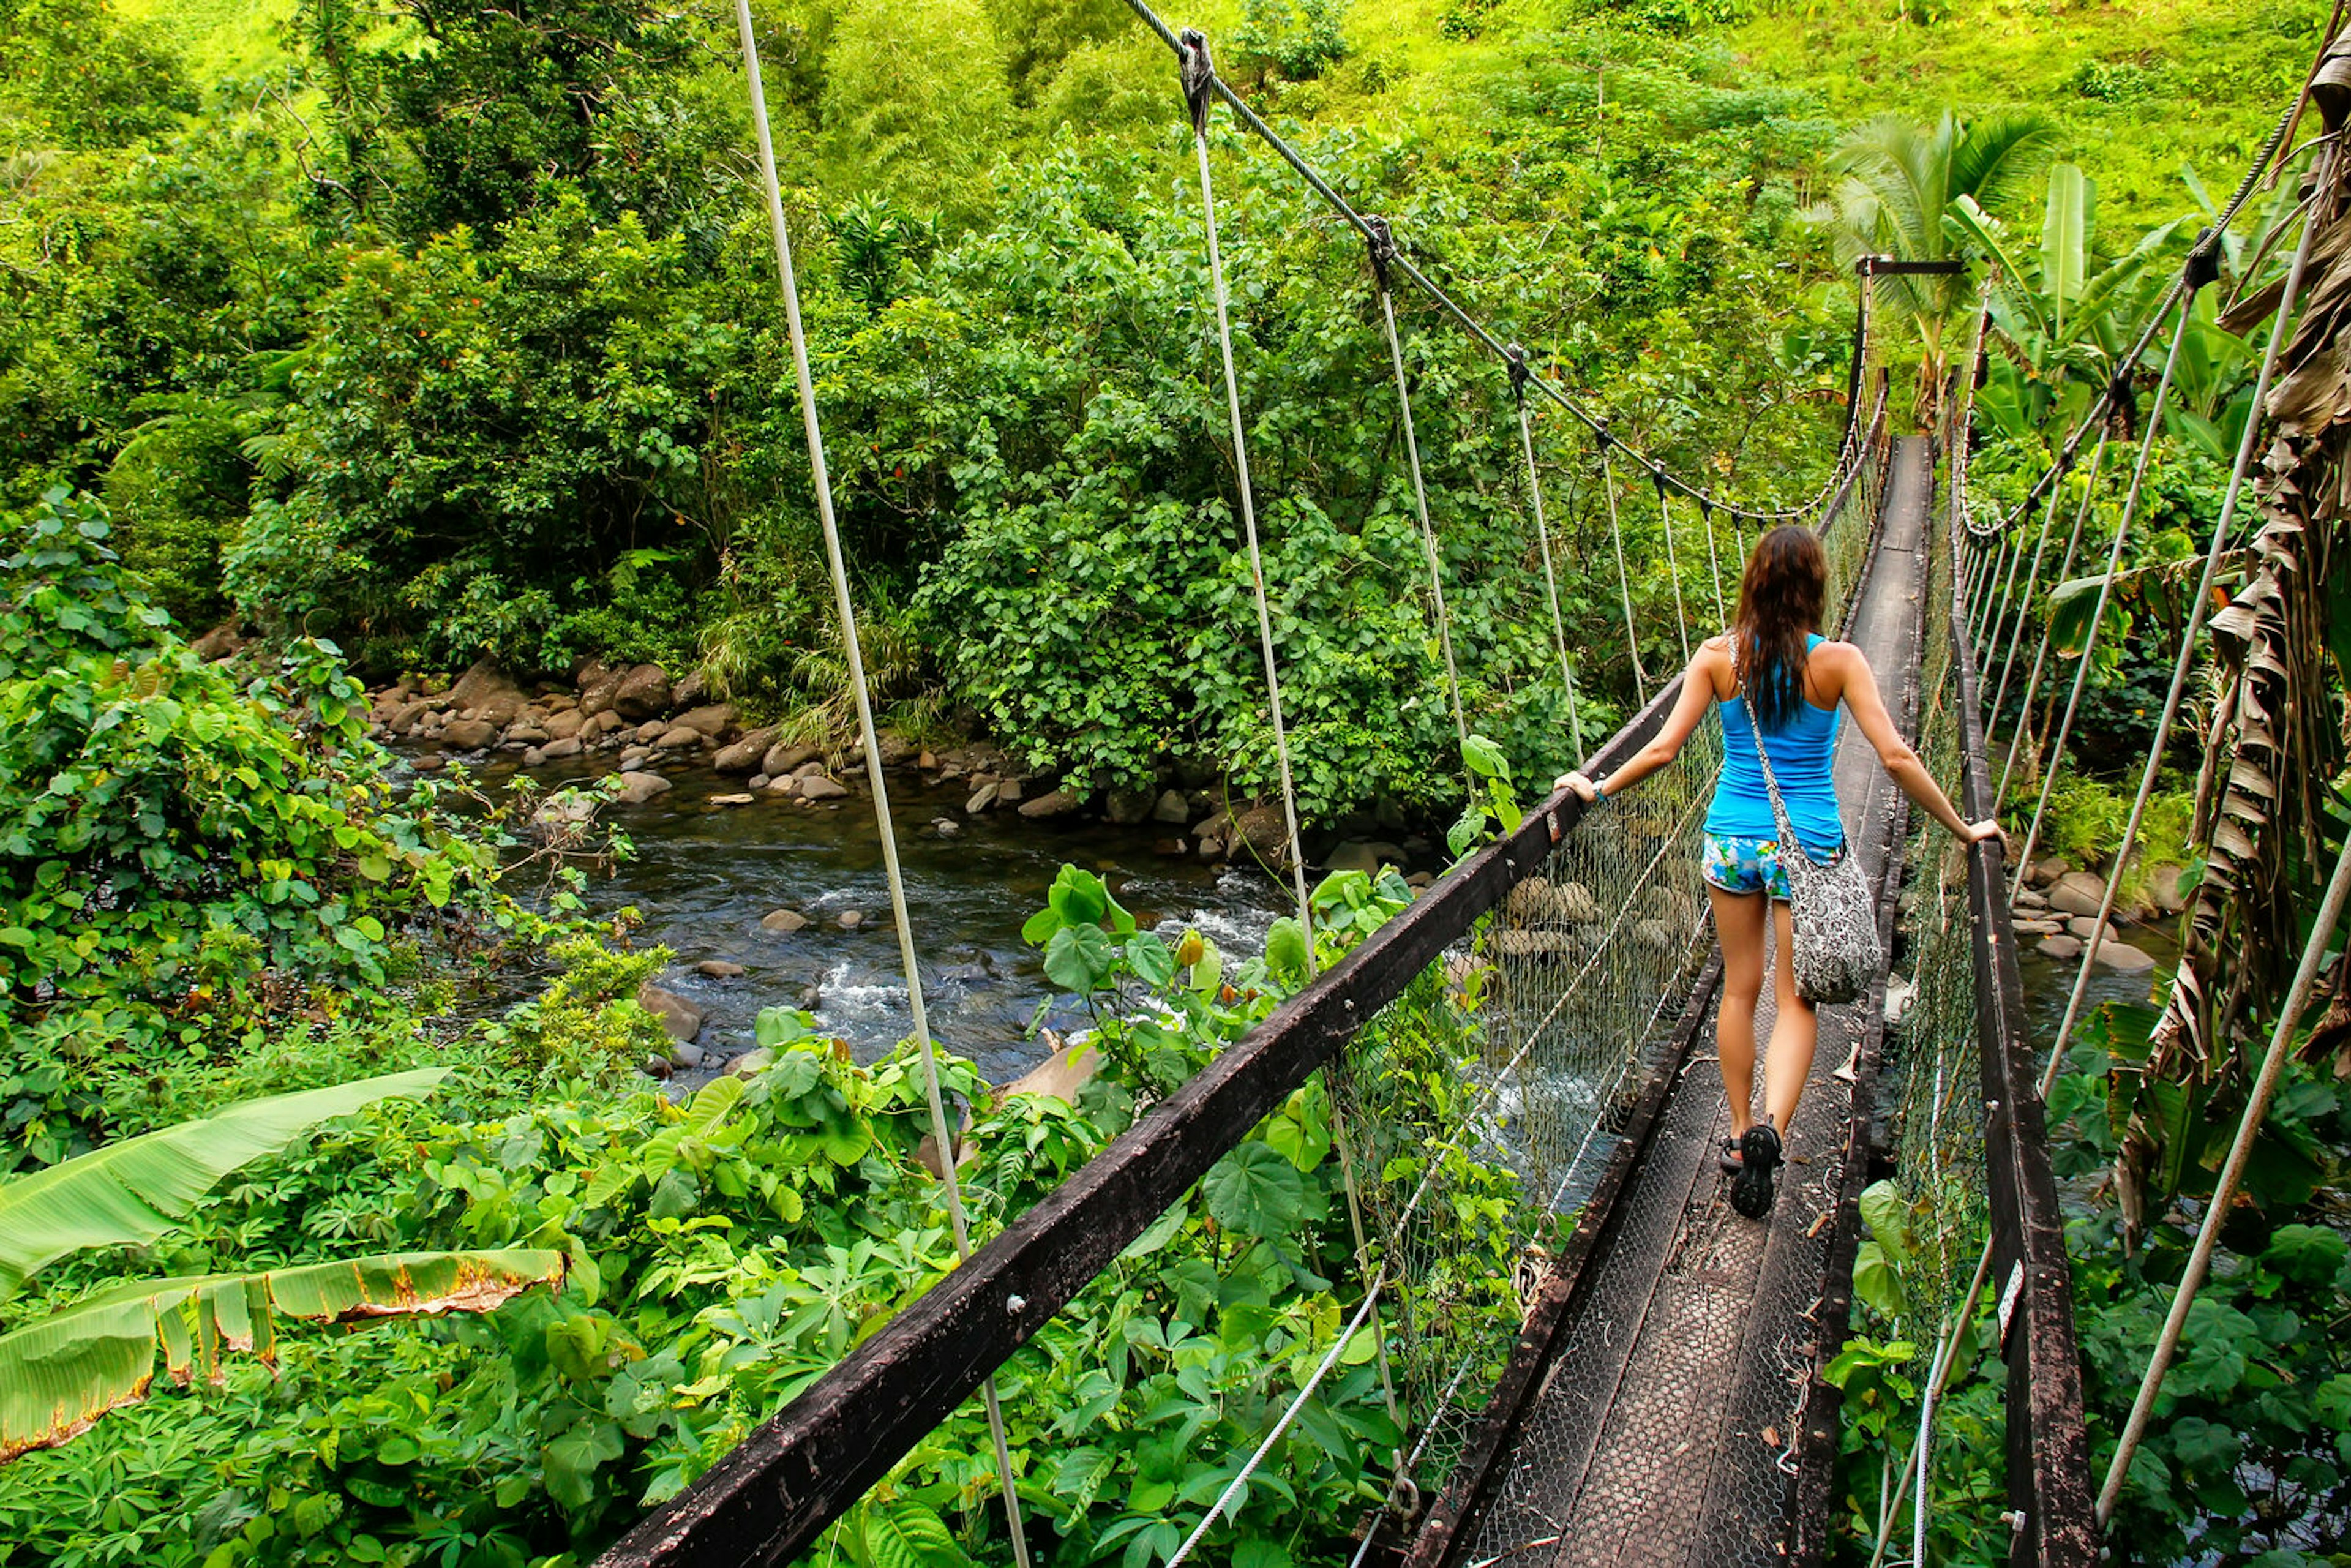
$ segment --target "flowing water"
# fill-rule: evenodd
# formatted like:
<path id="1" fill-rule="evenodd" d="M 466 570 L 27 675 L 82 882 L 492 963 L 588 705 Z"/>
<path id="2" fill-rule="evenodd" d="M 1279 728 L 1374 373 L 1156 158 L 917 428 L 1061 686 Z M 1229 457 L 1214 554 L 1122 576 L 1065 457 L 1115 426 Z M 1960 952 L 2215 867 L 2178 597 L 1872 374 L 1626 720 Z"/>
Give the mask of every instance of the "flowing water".
<path id="1" fill-rule="evenodd" d="M 716 1062 L 751 1048 L 757 1013 L 766 1006 L 806 1007 L 869 1061 L 913 1030 L 872 801 L 862 795 L 808 807 L 759 794 L 748 805 L 714 805 L 712 797 L 743 792 L 744 781 L 702 769 L 671 773 L 673 789 L 641 806 L 608 806 L 602 820 L 632 840 L 634 857 L 592 877 L 587 899 L 598 913 L 634 906 L 644 918 L 634 940 L 670 946 L 678 957 L 655 981 L 707 1013 L 698 1042 Z M 1099 873 L 1142 925 L 1172 936 L 1195 926 L 1228 954 L 1256 954 L 1284 903 L 1280 887 L 1256 867 L 1217 867 L 1154 848 L 1174 828 L 1029 821 L 1006 812 L 966 818 L 963 785 L 925 788 L 918 773 L 894 769 L 888 782 L 933 1037 L 998 1083 L 1019 1075 L 1043 1053 L 1031 1030 L 1042 1004 L 1049 1026 L 1075 1021 L 1073 998 L 1057 996 L 1020 932 L 1065 862 Z M 607 758 L 535 769 L 532 777 L 549 789 L 601 776 Z M 789 935 L 764 931 L 760 920 L 776 909 L 795 909 L 810 924 Z M 707 958 L 741 964 L 741 977 L 710 978 L 693 967 Z M 513 777 L 515 767 L 501 758 L 481 773 L 493 786 Z M 944 817 L 961 826 L 945 838 L 928 825 Z M 843 930 L 838 917 L 854 910 L 863 920 Z"/>

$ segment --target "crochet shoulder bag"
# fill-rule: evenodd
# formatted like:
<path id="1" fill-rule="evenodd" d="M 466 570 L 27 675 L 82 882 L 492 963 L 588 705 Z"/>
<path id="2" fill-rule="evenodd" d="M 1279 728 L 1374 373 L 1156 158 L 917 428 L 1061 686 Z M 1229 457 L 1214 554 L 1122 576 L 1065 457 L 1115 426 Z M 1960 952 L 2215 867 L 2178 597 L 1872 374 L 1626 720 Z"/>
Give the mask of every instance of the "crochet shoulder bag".
<path id="1" fill-rule="evenodd" d="M 1797 837 L 1761 740 L 1761 727 L 1752 702 L 1742 695 L 1779 835 L 1780 861 L 1790 889 L 1792 935 L 1792 966 L 1797 995 L 1814 1006 L 1840 1005 L 1863 996 L 1885 967 L 1874 898 L 1855 856 L 1842 848 L 1825 861 L 1811 857 Z"/>

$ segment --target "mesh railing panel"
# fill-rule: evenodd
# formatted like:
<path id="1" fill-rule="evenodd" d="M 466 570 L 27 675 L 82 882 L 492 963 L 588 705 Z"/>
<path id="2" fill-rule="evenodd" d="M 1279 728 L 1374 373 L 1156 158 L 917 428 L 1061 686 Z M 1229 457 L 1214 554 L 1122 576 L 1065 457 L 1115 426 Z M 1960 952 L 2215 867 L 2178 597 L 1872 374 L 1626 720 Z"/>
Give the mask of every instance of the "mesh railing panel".
<path id="1" fill-rule="evenodd" d="M 1965 849 L 1922 813 L 1916 812 L 1902 907 L 1910 997 L 1888 1040 L 1886 1095 L 1892 1104 L 1897 1185 L 1907 1236 L 1877 1238 L 1895 1264 L 1910 1313 L 1898 1329 L 1920 1347 L 1910 1373 L 1923 1386 L 1938 1340 L 1967 1290 L 1990 1223 L 1978 1017 L 1979 981 Z M 1939 544 L 1929 551 L 1928 622 L 1922 674 L 1919 755 L 1947 796 L 1960 800 L 1965 758 L 1953 647 L 1953 571 L 1951 552 Z"/>
<path id="2" fill-rule="evenodd" d="M 1510 1354 L 1542 1261 L 1573 1220 L 1623 1127 L 1633 1091 L 1669 1035 L 1702 956 L 1705 897 L 1698 869 L 1702 818 L 1719 764 L 1719 732 L 1710 720 L 1675 762 L 1646 781 L 1635 804 L 1589 816 L 1466 938 L 1361 1031 L 1327 1081 L 1353 1139 L 1366 1228 L 1393 1281 L 1384 1317 L 1389 1362 L 1412 1437 L 1407 1475 L 1425 1496 L 1441 1487 Z M 1427 1089 L 1413 1079 L 1434 1064 L 1430 1034 L 1474 1019 L 1479 1063 L 1454 1126 L 1416 1125 L 1402 1113 L 1406 1103 L 1427 1103 Z M 1459 1223 L 1462 1212 L 1499 1199 L 1494 1222 L 1472 1231 Z"/>

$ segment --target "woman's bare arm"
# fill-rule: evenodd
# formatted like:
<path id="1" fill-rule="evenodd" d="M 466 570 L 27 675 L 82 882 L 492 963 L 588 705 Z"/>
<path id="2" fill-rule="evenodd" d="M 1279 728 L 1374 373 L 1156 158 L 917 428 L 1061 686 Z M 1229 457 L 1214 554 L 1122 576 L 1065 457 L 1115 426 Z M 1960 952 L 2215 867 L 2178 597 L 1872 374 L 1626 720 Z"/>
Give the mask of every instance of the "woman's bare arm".
<path id="1" fill-rule="evenodd" d="M 1959 813 L 1914 749 L 1900 735 L 1884 704 L 1872 668 L 1859 649 L 1842 643 L 1823 645 L 1813 657 L 1835 650 L 1832 656 L 1836 673 L 1842 677 L 1842 697 L 1865 737 L 1874 747 L 1888 774 L 1910 799 L 1928 811 L 1944 827 L 1965 843 L 2000 836 L 2005 848 L 2005 837 L 1996 821 L 1970 823 Z"/>
<path id="2" fill-rule="evenodd" d="M 1604 795 L 1613 798 L 1673 761 L 1716 697 L 1715 670 L 1728 655 L 1709 646 L 1701 648 L 1692 658 L 1675 705 L 1653 740 L 1598 785 L 1579 771 L 1567 773 L 1556 781 L 1555 788 L 1571 789 L 1587 802 Z"/>

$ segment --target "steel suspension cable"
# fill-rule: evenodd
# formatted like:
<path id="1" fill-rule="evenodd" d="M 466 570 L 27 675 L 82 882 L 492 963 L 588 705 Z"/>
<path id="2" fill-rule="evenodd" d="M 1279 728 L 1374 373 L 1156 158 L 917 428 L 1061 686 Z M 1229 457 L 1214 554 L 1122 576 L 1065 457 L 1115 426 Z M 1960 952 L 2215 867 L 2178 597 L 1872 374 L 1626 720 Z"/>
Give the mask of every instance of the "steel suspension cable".
<path id="1" fill-rule="evenodd" d="M 1672 582 L 1681 660 L 1686 667 L 1691 659 L 1691 647 L 1687 620 L 1682 581 L 1674 538 L 1673 521 L 1662 470 L 1652 468 L 1651 478 L 1656 491 L 1665 538 L 1669 574 Z"/>
<path id="2" fill-rule="evenodd" d="M 1727 628 L 1728 615 L 1724 599 L 1720 562 L 1719 557 L 1710 502 L 1702 498 L 1699 504 L 1702 527 L 1705 532 L 1713 594 L 1717 609 L 1717 622 L 1719 626 Z"/>
<path id="3" fill-rule="evenodd" d="M 959 1260 L 970 1258 L 971 1247 L 959 1179 L 957 1145 L 946 1116 L 934 1042 L 928 1028 L 923 988 L 854 608 L 831 491 L 827 461 L 783 207 L 749 0 L 737 0 L 736 8 L 760 168 L 818 511 L 822 530 L 859 727 L 921 1067 L 926 1107 L 939 1159 L 939 1175 Z M 1006 1428 L 992 1373 L 981 1384 L 1010 1542 L 1019 1568 L 1029 1568 L 1029 1558 Z"/>
<path id="4" fill-rule="evenodd" d="M 2011 905 L 2025 879 L 2074 720 L 2091 676 L 2103 618 L 2130 531 L 2182 346 L 2191 317 L 2196 289 L 2192 285 L 2180 292 L 2179 319 L 2142 437 L 2138 455 L 2100 583 L 2064 715 L 2043 763 L 2043 785 L 2008 897 Z"/>
<path id="5" fill-rule="evenodd" d="M 2053 638 L 2053 617 L 2043 621 L 2032 664 L 2021 695 L 2018 715 L 2001 779 L 1992 799 L 1995 811 L 2005 803 L 2011 778 L 2032 728 L 2031 714 Z M 2104 454 L 2112 433 L 2103 425 L 2085 475 L 2085 488 L 2056 575 L 2057 582 L 2066 581 L 2076 558 L 2095 493 Z"/>
<path id="6" fill-rule="evenodd" d="M 2010 623 L 2010 612 L 2015 614 L 2010 643 L 2010 652 L 2012 657 L 2016 632 L 2021 632 L 2025 606 L 2016 599 L 2016 572 L 2012 570 L 2003 593 L 2002 613 L 1995 618 L 1985 647 L 1996 656 L 2001 644 L 2002 626 Z M 2026 599 L 2036 590 L 2053 525 L 2057 492 L 2053 486 L 2042 510 L 2042 524 L 2032 550 L 2031 563 L 2024 573 Z M 1989 712 L 1996 716 L 2005 692 L 2006 668 L 2005 664 Z M 2021 564 L 2024 553 L 2021 549 L 2015 559 Z"/>
<path id="7" fill-rule="evenodd" d="M 1546 591 L 1570 715 L 1577 768 L 1581 768 L 1586 753 L 1571 656 L 1559 601 L 1554 566 L 1547 531 L 1541 489 L 1531 441 L 1531 420 L 1524 395 L 1524 384 L 1530 373 L 1522 346 L 1510 344 L 1510 371 L 1521 447 L 1543 569 Z"/>
<path id="8" fill-rule="evenodd" d="M 2305 277 L 2317 224 L 2314 218 L 2305 218 L 2253 386 L 2247 421 L 2185 624 L 2165 702 L 2149 746 L 2137 789 L 2107 877 L 2093 930 L 2085 941 L 2078 971 L 2051 1051 L 2051 1082 L 2085 1004 L 2093 969 L 2133 854 L 2193 666 L 2199 628 L 2229 542 L 2231 523 L 2259 444 L 2268 392 Z M 2322 158 L 2317 174 L 2322 185 L 2333 175 L 2334 157 Z"/>
<path id="9" fill-rule="evenodd" d="M 1387 280 L 1389 264 L 1395 258 L 1395 247 L 1385 220 L 1375 216 L 1365 219 L 1371 229 L 1369 249 L 1399 402 L 1402 435 L 1406 452 L 1417 520 L 1425 548 L 1433 607 L 1446 667 L 1448 693 L 1459 743 L 1466 749 L 1468 734 L 1442 582 L 1441 559 L 1430 516 L 1416 440 L 1411 398 L 1394 306 Z"/>
<path id="10" fill-rule="evenodd" d="M 1242 519 L 1269 697 L 1269 711 L 1283 800 L 1286 833 L 1309 977 L 1315 971 L 1313 927 L 1292 775 L 1280 693 L 1280 676 L 1247 454 L 1247 435 L 1229 327 L 1228 295 L 1221 259 L 1207 133 L 1208 89 L 1217 81 L 1204 37 L 1187 28 L 1183 40 L 1179 73 L 1192 119 L 1219 346 Z"/>
<path id="11" fill-rule="evenodd" d="M 1606 501 L 1611 537 L 1619 578 L 1622 604 L 1637 701 L 1643 706 L 1646 705 L 1646 675 L 1635 625 L 1610 452 L 1610 441 L 1604 429 L 1598 444 L 1602 480 L 1601 488 Z"/>
<path id="12" fill-rule="evenodd" d="M 1229 329 L 1228 291 L 1222 266 L 1206 131 L 1210 90 L 1217 81 L 1204 35 L 1186 28 L 1179 53 L 1179 78 L 1192 120 L 1221 355 L 1241 506 L 1269 695 L 1269 707 L 1284 799 L 1285 821 L 1308 978 L 1319 967 L 1293 783 L 1280 700 L 1279 674 L 1262 559 L 1254 520 L 1253 491 L 1247 465 L 1246 434 Z M 1360 1268 L 1369 1263 L 1353 1157 L 1336 1100 L 1332 1104 L 1334 1137 L 1340 1144 L 1343 1176 Z M 1383 1331 L 1375 1325 L 1374 1334 L 1383 1385 L 1393 1417 L 1399 1415 Z M 1213 1521 L 1227 1500 L 1222 1498 L 1168 1566 L 1173 1568 Z M 1372 1277 L 1359 1317 L 1374 1311 L 1384 1271 Z M 1265 1450 L 1261 1448 L 1232 1485 L 1241 1487 Z M 1416 490 L 1419 483 L 1416 454 L 1413 461 Z M 1444 613 L 1440 591 L 1437 608 L 1442 626 Z M 1409 442 L 1409 397 L 1404 406 Z M 1457 723 L 1460 714 L 1457 682 L 1455 692 Z M 1395 343 L 1391 314 L 1390 342 Z M 1328 1372 L 1327 1362 L 1313 1382 Z M 1432 573 L 1437 562 L 1431 542 Z"/>

